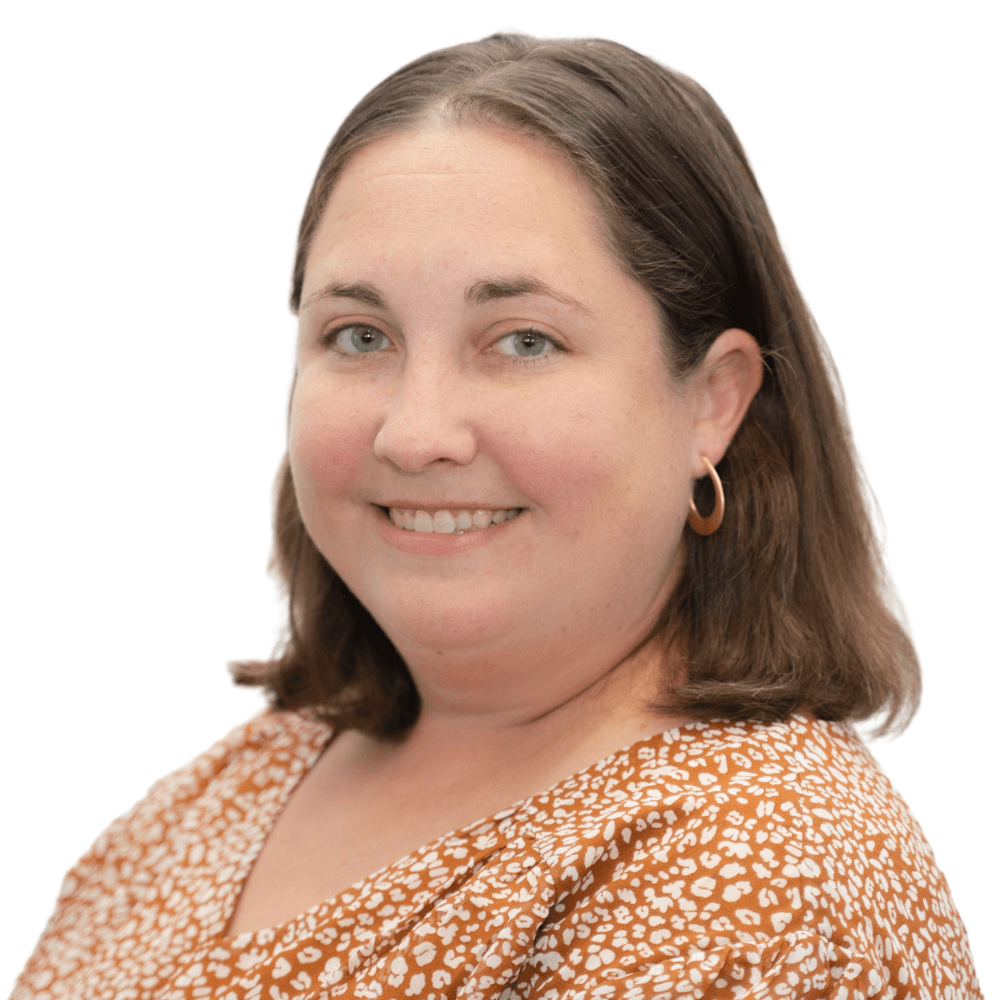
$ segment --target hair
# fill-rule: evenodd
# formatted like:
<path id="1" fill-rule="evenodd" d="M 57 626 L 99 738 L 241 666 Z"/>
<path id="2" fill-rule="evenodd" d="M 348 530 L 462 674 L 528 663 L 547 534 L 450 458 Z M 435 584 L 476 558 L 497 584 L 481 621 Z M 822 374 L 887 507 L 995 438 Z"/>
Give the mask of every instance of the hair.
<path id="1" fill-rule="evenodd" d="M 684 663 L 683 683 L 664 693 L 664 707 L 703 719 L 776 721 L 801 708 L 829 720 L 864 720 L 883 713 L 880 732 L 904 726 L 915 710 L 921 688 L 916 654 L 893 606 L 834 367 L 794 281 L 762 196 L 734 130 L 710 96 L 690 79 L 614 42 L 599 40 L 540 40 L 518 35 L 495 35 L 478 42 L 442 49 L 411 62 L 374 88 L 347 117 L 323 157 L 300 224 L 290 303 L 298 311 L 309 246 L 340 173 L 353 154 L 375 140 L 435 122 L 506 129 L 537 138 L 561 152 L 589 184 L 601 210 L 609 247 L 625 271 L 649 293 L 662 310 L 666 351 L 675 378 L 692 373 L 722 330 L 740 327 L 757 339 L 765 360 L 764 381 L 717 470 L 726 491 L 725 521 L 714 535 L 689 537 L 685 570 L 647 640 L 676 648 Z M 407 667 L 383 631 L 317 550 L 302 523 L 287 459 L 277 481 L 274 566 L 287 588 L 290 624 L 273 660 L 234 665 L 237 682 L 266 686 L 275 708 L 307 710 L 336 725 L 390 738 L 404 734 L 420 713 L 419 697 Z M 712 506 L 712 486 L 707 476 L 696 483 L 695 499 L 701 509 Z"/>

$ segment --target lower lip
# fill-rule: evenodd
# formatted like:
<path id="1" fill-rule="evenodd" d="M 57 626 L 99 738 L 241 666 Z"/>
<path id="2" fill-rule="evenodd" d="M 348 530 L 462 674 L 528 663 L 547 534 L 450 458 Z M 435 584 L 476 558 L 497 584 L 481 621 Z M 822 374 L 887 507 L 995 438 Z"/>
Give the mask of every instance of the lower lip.
<path id="1" fill-rule="evenodd" d="M 375 508 L 382 537 L 391 545 L 401 551 L 417 555 L 448 556 L 472 551 L 497 540 L 506 535 L 514 524 L 523 516 L 523 512 L 513 519 L 481 529 L 475 529 L 458 534 L 443 534 L 405 530 L 396 526 L 382 508 Z"/>

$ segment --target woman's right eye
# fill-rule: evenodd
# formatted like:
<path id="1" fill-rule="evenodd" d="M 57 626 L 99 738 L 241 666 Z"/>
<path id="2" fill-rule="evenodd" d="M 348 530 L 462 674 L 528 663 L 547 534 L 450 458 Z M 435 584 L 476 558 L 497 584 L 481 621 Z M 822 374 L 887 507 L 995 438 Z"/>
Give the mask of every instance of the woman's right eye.
<path id="1" fill-rule="evenodd" d="M 332 331 L 323 338 L 324 342 L 345 354 L 353 354 L 372 353 L 382 351 L 391 346 L 391 341 L 383 332 L 371 326 L 360 324 L 352 324 Z"/>

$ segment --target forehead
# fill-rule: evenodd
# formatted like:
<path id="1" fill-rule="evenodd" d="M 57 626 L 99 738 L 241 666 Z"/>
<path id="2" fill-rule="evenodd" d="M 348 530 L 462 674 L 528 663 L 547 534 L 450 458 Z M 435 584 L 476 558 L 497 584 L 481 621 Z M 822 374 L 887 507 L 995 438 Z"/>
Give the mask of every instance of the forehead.
<path id="1" fill-rule="evenodd" d="M 435 125 L 373 141 L 350 159 L 338 179 L 313 240 L 307 265 L 334 252 L 388 255 L 396 240 L 430 264 L 435 251 L 459 260 L 481 253 L 504 254 L 513 268 L 578 253 L 585 247 L 603 252 L 604 242 L 595 197 L 569 161 L 540 140 L 488 127 Z"/>

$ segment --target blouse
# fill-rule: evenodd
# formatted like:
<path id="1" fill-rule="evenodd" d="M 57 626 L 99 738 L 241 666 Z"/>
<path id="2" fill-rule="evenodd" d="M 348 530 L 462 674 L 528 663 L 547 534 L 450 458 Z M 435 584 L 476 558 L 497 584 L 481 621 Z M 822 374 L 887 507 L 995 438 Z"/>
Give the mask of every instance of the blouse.
<path id="1" fill-rule="evenodd" d="M 190 765 L 154 785 L 147 797 L 106 831 L 65 879 L 54 914 L 17 984 L 11 1000 L 326 1000 L 331 997 L 598 1000 L 792 998 L 969 1000 L 981 997 L 965 931 L 920 828 L 857 736 L 846 726 L 796 715 L 783 724 L 694 723 L 636 743 L 497 814 L 434 841 L 278 926 L 229 937 L 227 928 L 243 885 L 283 804 L 332 738 L 328 727 L 292 713 L 266 713 L 240 727 Z"/>

